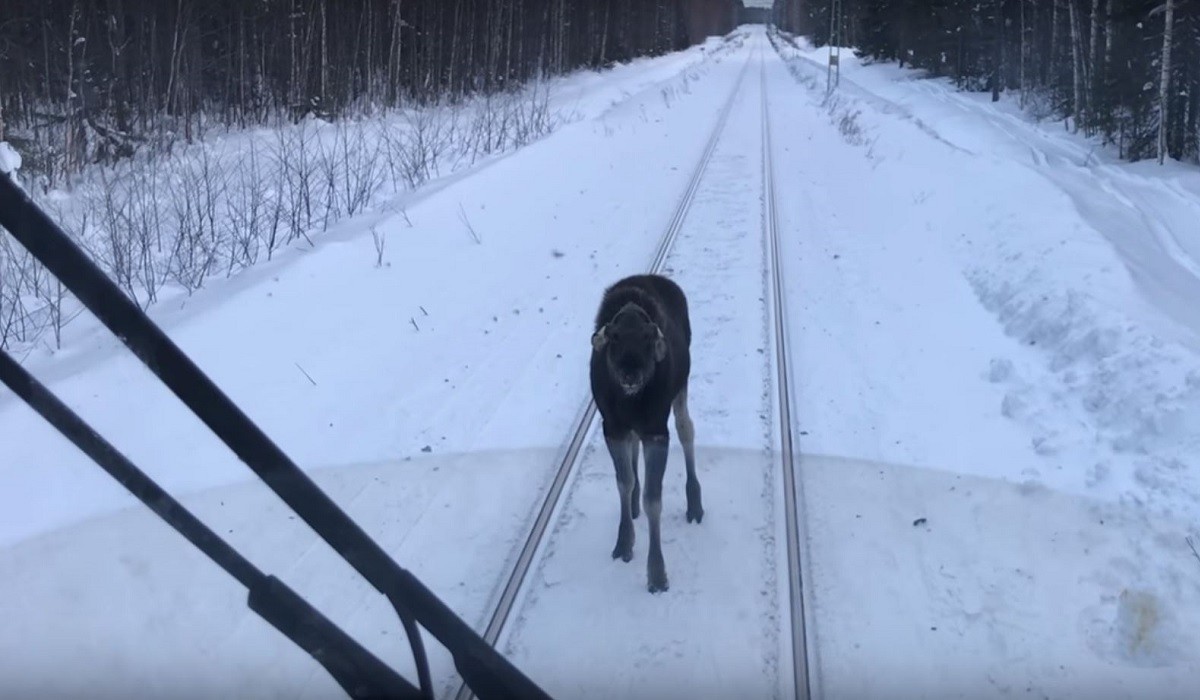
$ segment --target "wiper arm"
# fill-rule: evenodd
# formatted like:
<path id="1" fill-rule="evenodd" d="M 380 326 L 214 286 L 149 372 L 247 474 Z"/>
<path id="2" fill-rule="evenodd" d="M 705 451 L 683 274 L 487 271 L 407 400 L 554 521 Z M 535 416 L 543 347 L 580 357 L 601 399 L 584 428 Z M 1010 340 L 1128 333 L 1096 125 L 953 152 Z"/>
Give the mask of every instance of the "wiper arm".
<path id="1" fill-rule="evenodd" d="M 485 641 L 412 574 L 399 566 L 326 494 L 218 388 L 166 334 L 104 274 L 94 262 L 8 176 L 0 175 L 0 226 L 4 227 L 144 363 L 165 385 L 327 543 L 361 575 L 389 599 L 403 623 L 415 658 L 423 694 L 433 700 L 427 659 L 416 622 L 427 629 L 449 650 L 463 679 L 481 700 L 506 699 L 550 700 L 549 696 Z"/>
<path id="2" fill-rule="evenodd" d="M 387 697 L 422 698 L 419 690 L 352 639 L 276 577 L 264 574 L 148 476 L 12 358 L 10 354 L 0 348 L 0 380 L 52 426 L 193 545 L 249 590 L 248 606 L 318 661 L 352 697 Z"/>

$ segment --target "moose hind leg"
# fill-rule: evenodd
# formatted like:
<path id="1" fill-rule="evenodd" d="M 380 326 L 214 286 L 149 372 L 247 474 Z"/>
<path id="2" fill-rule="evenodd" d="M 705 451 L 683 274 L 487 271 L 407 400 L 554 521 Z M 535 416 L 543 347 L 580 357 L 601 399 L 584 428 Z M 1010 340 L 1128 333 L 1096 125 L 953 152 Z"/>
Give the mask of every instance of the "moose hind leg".
<path id="1" fill-rule="evenodd" d="M 631 508 L 631 501 L 634 485 L 634 472 L 632 462 L 633 449 L 635 445 L 632 433 L 619 436 L 606 436 L 606 442 L 614 467 L 620 504 L 620 516 L 617 541 L 612 553 L 612 558 L 619 558 L 626 562 L 631 561 L 633 555 L 634 531 Z"/>
<path id="2" fill-rule="evenodd" d="M 668 590 L 668 583 L 661 545 L 660 522 L 662 507 L 662 486 L 668 454 L 668 435 L 662 435 L 643 438 L 643 444 L 646 474 L 643 498 L 649 527 L 649 546 L 647 562 L 648 591 L 655 593 Z"/>
<path id="3" fill-rule="evenodd" d="M 696 474 L 695 463 L 694 438 L 694 425 L 688 411 L 687 400 L 687 387 L 685 386 L 679 393 L 673 403 L 676 430 L 683 448 L 686 472 L 686 490 L 687 510 L 686 517 L 688 522 L 700 523 L 704 514 L 701 495 L 701 487 Z"/>

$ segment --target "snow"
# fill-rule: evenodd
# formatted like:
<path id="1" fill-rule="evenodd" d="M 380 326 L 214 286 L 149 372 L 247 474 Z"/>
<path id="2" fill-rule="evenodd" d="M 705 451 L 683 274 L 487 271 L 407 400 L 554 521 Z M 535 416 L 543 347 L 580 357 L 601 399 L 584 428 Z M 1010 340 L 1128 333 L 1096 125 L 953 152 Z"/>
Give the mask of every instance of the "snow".
<path id="1" fill-rule="evenodd" d="M 22 164 L 22 159 L 19 153 L 7 142 L 0 141 L 0 173 L 4 174 L 8 174 L 19 170 Z"/>
<path id="2" fill-rule="evenodd" d="M 269 127 L 235 130 L 220 126 L 203 129 L 194 143 L 162 151 L 147 149 L 110 167 L 93 163 L 56 189 L 41 175 L 27 171 L 25 180 L 32 197 L 143 307 L 187 303 L 195 288 L 236 275 L 248 267 L 308 244 L 334 227 L 369 230 L 406 207 L 563 126 L 614 112 L 633 94 L 656 90 L 668 104 L 700 77 L 705 61 L 729 51 L 736 44 L 714 36 L 704 45 L 655 61 L 642 58 L 602 72 L 585 72 L 541 80 L 498 96 L 477 96 L 452 103 L 377 109 L 332 123 L 313 116 Z M 96 326 L 74 323 L 80 305 L 68 296 L 60 311 L 43 299 L 56 299 L 55 290 L 24 269 L 23 260 L 0 249 L 0 266 L 7 266 L 23 291 L 0 304 L 0 313 L 11 314 L 15 299 L 19 323 L 5 322 L 0 340 L 21 353 L 72 355 Z M 66 319 L 60 341 L 55 319 Z M 470 224 L 465 211 L 459 223 Z M 140 261 L 131 270 L 126 261 Z"/>
<path id="3" fill-rule="evenodd" d="M 6 693 L 18 697 L 44 692 L 63 697 L 117 697 L 173 695 L 182 685 L 195 697 L 338 697 L 341 689 L 307 655 L 247 609 L 245 590 L 145 508 L 123 509 L 32 538 L 0 550 L 0 614 L 6 622 L 0 641 L 0 678 Z M 521 510 L 491 496 L 498 483 L 535 492 L 539 482 L 529 465 L 551 461 L 551 450 L 446 455 L 310 470 L 312 478 L 381 544 L 455 610 L 466 611 L 473 622 L 482 610 L 469 611 L 487 599 L 497 570 L 504 565 L 514 534 L 523 526 Z M 186 496 L 185 505 L 261 569 L 278 576 L 375 654 L 415 682 L 415 672 L 406 638 L 390 605 L 259 482 L 241 482 Z M 454 666 L 443 648 L 425 636 L 437 681 L 444 683 Z M 431 542 L 453 541 L 452 557 Z M 471 502 L 472 519 L 462 518 L 462 502 Z M 71 664 L 71 674 L 60 673 L 64 660 Z M 403 488 L 388 488 L 402 479 Z"/>
<path id="4" fill-rule="evenodd" d="M 644 516 L 637 522 L 633 562 L 616 564 L 606 555 L 615 540 L 617 525 L 612 465 L 599 430 L 595 431 L 525 599 L 516 610 L 517 621 L 498 645 L 553 696 L 562 698 L 769 697 L 781 692 L 779 594 L 775 589 L 777 519 L 771 506 L 776 467 L 765 448 L 771 435 L 770 380 L 764 358 L 769 346 L 761 303 L 764 293 L 761 205 L 758 62 L 752 60 L 710 163 L 663 270 L 690 292 L 689 303 L 695 353 L 689 387 L 689 411 L 697 428 L 697 442 L 706 446 L 697 461 L 706 514 L 701 525 L 686 523 L 683 456 L 678 444 L 672 444 L 663 494 L 662 541 L 670 589 L 668 602 L 646 593 L 646 558 L 648 538 Z M 595 645 L 576 642 L 594 626 L 597 612 L 603 618 L 604 642 Z M 733 78 L 742 67 L 732 60 L 722 67 Z"/>
<path id="5" fill-rule="evenodd" d="M 641 111 L 664 103 L 660 92 L 691 82 L 695 58 L 670 57 L 676 73 L 658 80 L 646 80 L 619 105 L 608 105 L 597 117 L 561 128 L 553 144 L 539 143 L 407 201 L 404 213 L 362 217 L 385 238 L 384 267 L 375 268 L 375 245 L 363 221 L 345 223 L 316 238 L 316 252 L 299 247 L 250 269 L 222 285 L 152 309 L 152 316 L 292 457 L 307 468 L 371 462 L 418 454 L 426 446 L 441 451 L 541 445 L 560 439 L 585 394 L 586 382 L 568 369 L 585 362 L 590 346 L 574 341 L 590 335 L 591 306 L 615 271 L 643 266 L 670 211 L 654 216 L 626 203 L 645 196 L 668 200 L 680 189 L 709 126 L 686 116 L 687 103 L 727 89 L 714 82 L 649 123 Z M 174 494 L 246 479 L 246 469 L 105 330 L 79 323 L 71 352 L 31 357 L 28 364 L 57 394 Z M 12 446 L 0 470 L 0 543 L 12 541 L 132 501 L 24 406 L 8 401 L 0 409 L 0 426 L 34 438 Z M 599 154 L 601 158 L 573 159 L 571 179 L 553 192 L 531 193 L 529 173 L 558 171 L 565 152 Z M 610 187 L 616 167 L 640 158 L 645 168 Z M 561 372 L 562 388 L 549 393 L 539 378 Z M 654 146 L 670 136 L 681 144 L 675 152 L 656 152 Z M 454 270 L 470 283 L 446 286 L 444 270 Z M 172 464 L 153 470 L 161 455 L 172 455 Z M 484 242 L 476 244 L 467 230 L 464 216 Z M 531 208 L 530 193 L 543 205 Z"/>
<path id="6" fill-rule="evenodd" d="M 482 628 L 584 397 L 592 315 L 603 287 L 646 267 L 721 107 L 748 68 L 721 140 L 667 266 L 691 297 L 695 355 L 690 397 L 706 511 L 701 526 L 683 521 L 682 455 L 673 444 L 664 491 L 663 544 L 671 591 L 645 593 L 645 519 L 639 519 L 633 562 L 610 560 L 617 517 L 611 466 L 595 434 L 554 518 L 552 535 L 498 647 L 555 697 L 787 697 L 790 677 L 782 528 L 763 271 L 759 71 L 765 71 L 791 325 L 812 658 L 819 696 L 990 697 L 1187 697 L 1200 679 L 1200 560 L 1186 544 L 1200 515 L 1200 315 L 1193 301 L 1200 290 L 1200 171 L 1185 165 L 1122 164 L 1085 139 L 1027 119 L 1008 100 L 995 104 L 889 65 L 863 65 L 844 51 L 841 88 L 825 102 L 823 51 L 782 45 L 783 62 L 759 27 L 742 27 L 725 51 L 694 50 L 569 79 L 555 105 L 576 115 L 542 141 L 427 185 L 395 206 L 344 221 L 304 246 L 150 311 L 155 320 L 382 545 L 474 626 Z M 145 511 L 18 402 L 0 394 L 0 681 L 19 695 L 155 693 L 184 681 L 203 695 L 326 697 L 337 690 L 325 673 L 245 608 L 244 591 Z M 114 341 L 81 317 L 68 352 L 31 354 L 25 364 L 114 443 L 266 572 L 276 574 L 411 679 L 407 645 L 388 605 L 305 528 Z M 432 643 L 434 682 L 446 693 L 457 678 L 445 650 Z M 387 242 L 378 268 L 372 228 Z"/>
<path id="7" fill-rule="evenodd" d="M 1032 484 L 898 464 L 815 455 L 804 460 L 811 561 L 822 697 L 925 697 L 1192 698 L 1197 676 L 1195 562 L 1179 535 L 1190 523 L 1173 519 L 1146 519 L 1140 509 L 1084 498 Z M 1147 568 L 1174 572 L 1173 578 L 1142 575 Z"/>
<path id="8" fill-rule="evenodd" d="M 802 300 L 793 329 L 797 361 L 815 628 L 823 691 L 834 697 L 870 696 L 903 687 L 914 696 L 1185 697 L 1200 673 L 1192 631 L 1200 621 L 1200 563 L 1185 545 L 1199 514 L 1195 456 L 1200 445 L 1200 360 L 1194 302 L 1198 280 L 1189 249 L 1200 243 L 1194 223 L 1200 173 L 1179 164 L 1160 169 L 1118 163 L 1093 143 L 1022 120 L 1007 103 L 993 104 L 891 66 L 845 61 L 836 99 L 824 102 L 824 50 L 782 48 L 790 67 L 772 66 L 780 84 L 789 74 L 801 91 L 773 93 L 773 110 L 789 120 L 775 141 L 786 168 L 779 215 L 792 244 L 789 298 Z"/>

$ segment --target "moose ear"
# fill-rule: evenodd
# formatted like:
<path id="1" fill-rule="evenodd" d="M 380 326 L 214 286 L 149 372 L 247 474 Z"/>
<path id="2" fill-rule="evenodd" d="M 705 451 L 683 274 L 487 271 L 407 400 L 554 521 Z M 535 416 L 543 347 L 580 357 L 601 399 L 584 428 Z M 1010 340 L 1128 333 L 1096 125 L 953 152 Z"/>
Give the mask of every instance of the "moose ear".
<path id="1" fill-rule="evenodd" d="M 607 326 L 603 326 L 593 334 L 591 340 L 592 346 L 594 351 L 600 351 L 607 343 L 608 339 L 606 334 Z"/>
<path id="2" fill-rule="evenodd" d="M 667 352 L 667 344 L 660 328 L 659 329 L 656 324 L 655 328 L 656 336 L 654 348 L 655 358 L 657 362 L 661 362 L 666 358 Z"/>

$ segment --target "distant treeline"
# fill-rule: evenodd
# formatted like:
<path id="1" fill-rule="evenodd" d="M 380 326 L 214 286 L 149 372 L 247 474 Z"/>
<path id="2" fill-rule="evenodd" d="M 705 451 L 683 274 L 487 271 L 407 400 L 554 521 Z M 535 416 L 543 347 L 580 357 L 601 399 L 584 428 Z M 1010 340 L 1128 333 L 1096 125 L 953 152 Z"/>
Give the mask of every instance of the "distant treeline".
<path id="1" fill-rule="evenodd" d="M 508 89 L 532 78 L 677 50 L 730 31 L 738 21 L 739 0 L 183 0 L 5 0 L 0 27 L 0 139 L 14 142 L 31 166 L 51 175 L 75 173 L 86 163 L 128 156 L 147 140 L 192 139 L 205 123 L 252 126 L 312 114 L 333 118 L 377 107 L 420 103 Z"/>
<path id="2" fill-rule="evenodd" d="M 842 0 L 842 46 L 856 46 L 864 56 L 903 63 L 954 79 L 965 90 L 1020 91 L 1022 103 L 1044 116 L 1070 118 L 1073 127 L 1117 145 L 1125 158 L 1171 157 L 1193 161 L 1200 160 L 1200 0 Z M 782 29 L 811 36 L 821 46 L 828 42 L 832 26 L 830 0 L 776 0 L 773 19 Z"/>

